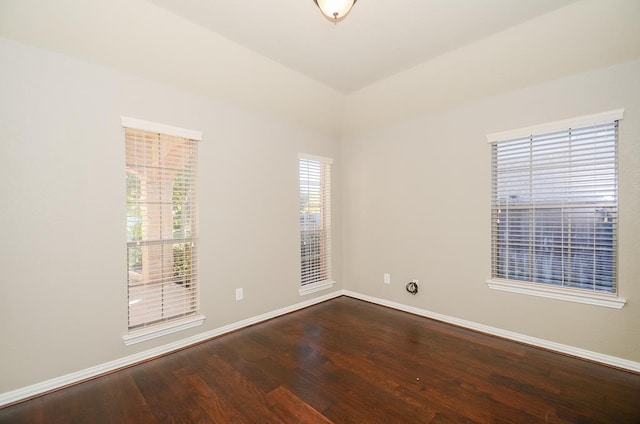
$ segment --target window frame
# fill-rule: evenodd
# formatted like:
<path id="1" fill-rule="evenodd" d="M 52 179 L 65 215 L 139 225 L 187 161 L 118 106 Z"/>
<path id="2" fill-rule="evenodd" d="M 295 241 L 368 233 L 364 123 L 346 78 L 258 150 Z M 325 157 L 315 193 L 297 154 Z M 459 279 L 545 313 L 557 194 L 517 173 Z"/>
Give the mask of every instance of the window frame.
<path id="1" fill-rule="evenodd" d="M 299 227 L 300 243 L 301 247 L 300 252 L 300 278 L 299 282 L 300 286 L 299 291 L 300 296 L 306 295 L 331 288 L 335 285 L 332 274 L 332 259 L 331 255 L 332 247 L 331 216 L 331 167 L 334 159 L 326 157 L 303 153 L 299 153 L 297 162 L 298 166 L 299 200 Z M 317 281 L 305 283 L 304 279 L 304 275 L 308 270 L 308 266 L 303 261 L 303 254 L 304 232 L 309 230 L 304 228 L 303 221 L 303 202 L 302 200 L 304 183 L 301 168 L 302 161 L 313 162 L 318 166 L 319 172 L 316 176 L 320 180 L 319 194 L 320 208 L 319 216 L 320 226 L 319 230 L 322 235 L 320 244 L 324 247 L 319 247 L 320 262 L 323 268 L 320 272 L 327 277 Z"/>
<path id="2" fill-rule="evenodd" d="M 197 300 L 197 308 L 193 313 L 185 316 L 178 316 L 147 325 L 142 326 L 138 328 L 132 328 L 127 323 L 127 333 L 123 338 L 125 345 L 130 345 L 197 326 L 202 325 L 206 317 L 200 313 L 199 301 L 200 299 L 200 291 L 196 282 L 195 293 Z M 202 140 L 202 132 L 161 124 L 129 117 L 121 116 L 121 124 L 124 129 L 138 130 L 168 136 L 183 138 L 197 143 Z M 198 236 L 197 224 L 194 233 L 189 239 L 197 242 Z M 129 284 L 127 281 L 127 300 L 129 303 Z M 196 154 L 195 160 L 196 168 L 198 159 Z M 197 248 L 193 254 L 197 257 Z M 197 170 L 194 177 L 197 181 Z M 129 247 L 130 242 L 126 243 Z M 174 242 L 177 240 L 170 239 Z"/>
<path id="3" fill-rule="evenodd" d="M 491 258 L 492 277 L 485 282 L 490 289 L 567 301 L 598 306 L 620 309 L 626 304 L 626 299 L 620 296 L 620 284 L 616 282 L 616 293 L 603 293 L 587 291 L 576 288 L 570 288 L 542 283 L 493 278 L 493 272 L 494 252 L 492 239 Z M 624 109 L 618 109 L 609 111 L 558 121 L 507 131 L 489 134 L 487 136 L 487 142 L 491 145 L 505 141 L 536 135 L 540 135 L 565 130 L 619 121 L 623 119 Z M 493 234 L 494 223 L 493 211 L 496 206 L 491 199 L 491 216 L 492 222 L 490 228 Z M 493 192 L 494 176 L 492 169 L 491 184 Z M 616 244 L 614 255 L 618 257 L 618 249 Z M 491 161 L 495 160 L 491 152 Z M 616 162 L 616 172 L 618 172 L 618 166 Z"/>

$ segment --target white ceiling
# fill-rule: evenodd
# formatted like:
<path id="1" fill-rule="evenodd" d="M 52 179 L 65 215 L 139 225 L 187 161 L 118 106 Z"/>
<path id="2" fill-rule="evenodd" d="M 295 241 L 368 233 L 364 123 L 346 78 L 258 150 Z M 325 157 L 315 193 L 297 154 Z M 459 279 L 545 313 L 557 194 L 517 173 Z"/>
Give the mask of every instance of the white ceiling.
<path id="1" fill-rule="evenodd" d="M 359 0 L 345 21 L 335 25 L 324 19 L 312 0 L 149 0 L 150 2 L 200 25 L 279 63 L 302 73 L 343 93 L 350 93 L 384 78 L 427 61 L 447 52 L 565 6 L 577 0 Z"/>

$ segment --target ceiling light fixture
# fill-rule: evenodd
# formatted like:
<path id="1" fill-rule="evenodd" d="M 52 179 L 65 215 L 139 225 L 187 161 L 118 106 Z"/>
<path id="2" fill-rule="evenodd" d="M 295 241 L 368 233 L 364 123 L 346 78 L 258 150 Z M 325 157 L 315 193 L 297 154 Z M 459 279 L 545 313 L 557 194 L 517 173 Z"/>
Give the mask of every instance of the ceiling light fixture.
<path id="1" fill-rule="evenodd" d="M 318 7 L 326 18 L 335 24 L 336 24 L 346 18 L 346 17 L 357 0 L 314 0 L 314 2 Z"/>

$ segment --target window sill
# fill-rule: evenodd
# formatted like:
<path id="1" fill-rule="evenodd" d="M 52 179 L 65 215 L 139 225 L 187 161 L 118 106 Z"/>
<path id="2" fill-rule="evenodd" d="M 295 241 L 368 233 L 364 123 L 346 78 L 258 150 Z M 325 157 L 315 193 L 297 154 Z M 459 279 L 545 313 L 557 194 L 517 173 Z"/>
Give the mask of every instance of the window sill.
<path id="1" fill-rule="evenodd" d="M 306 285 L 300 288 L 299 291 L 300 296 L 304 296 L 313 293 L 331 288 L 335 285 L 335 281 L 324 281 Z"/>
<path id="2" fill-rule="evenodd" d="M 201 325 L 202 325 L 206 317 L 203 315 L 197 315 L 150 327 L 132 331 L 122 338 L 126 346 L 142 342 L 176 332 Z"/>
<path id="3" fill-rule="evenodd" d="M 559 288 L 545 287 L 541 287 L 536 284 L 530 284 L 507 281 L 489 280 L 485 281 L 490 289 L 498 290 L 541 297 L 605 307 L 620 309 L 626 304 L 626 299 L 620 297 L 609 295 L 584 292 Z"/>

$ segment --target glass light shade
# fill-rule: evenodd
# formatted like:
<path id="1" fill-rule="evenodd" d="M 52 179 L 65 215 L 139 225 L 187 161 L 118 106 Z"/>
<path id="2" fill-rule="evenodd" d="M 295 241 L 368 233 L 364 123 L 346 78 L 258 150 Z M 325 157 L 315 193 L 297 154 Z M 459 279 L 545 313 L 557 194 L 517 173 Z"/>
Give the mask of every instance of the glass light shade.
<path id="1" fill-rule="evenodd" d="M 335 23 L 339 22 L 345 18 L 357 0 L 313 0 L 326 18 Z"/>

